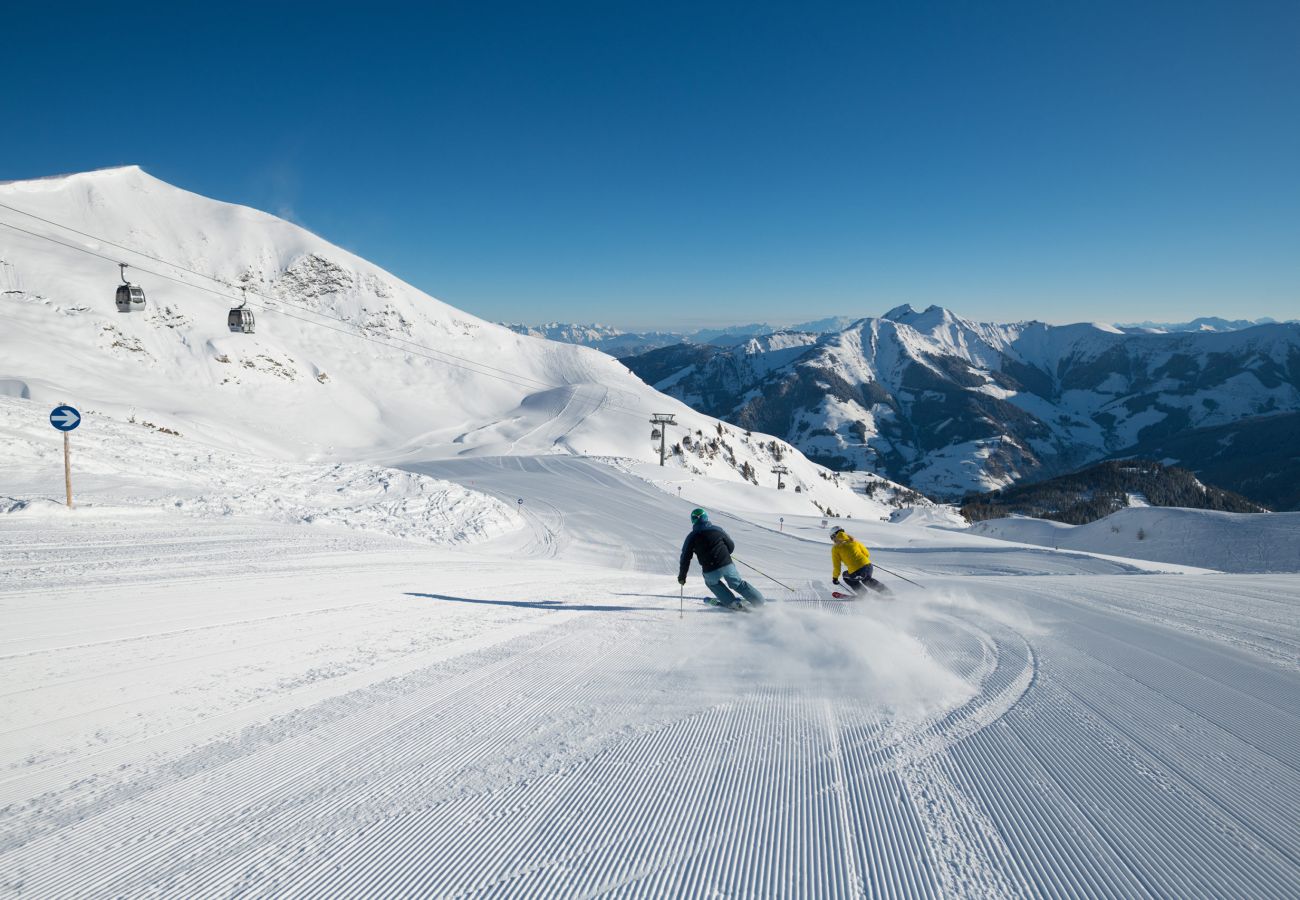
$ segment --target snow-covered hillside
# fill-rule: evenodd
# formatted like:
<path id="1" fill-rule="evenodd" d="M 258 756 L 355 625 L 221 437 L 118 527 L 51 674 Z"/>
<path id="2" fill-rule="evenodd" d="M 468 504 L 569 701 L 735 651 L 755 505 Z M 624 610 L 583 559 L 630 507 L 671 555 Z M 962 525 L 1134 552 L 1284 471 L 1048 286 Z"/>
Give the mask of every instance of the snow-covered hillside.
<path id="1" fill-rule="evenodd" d="M 648 420 L 652 413 L 673 413 L 679 424 L 669 428 L 668 444 L 688 444 L 669 464 L 721 479 L 775 481 L 769 470 L 780 461 L 814 515 L 818 506 L 886 516 L 888 505 L 855 494 L 782 441 L 741 433 L 651 389 L 615 360 L 592 349 L 522 336 L 452 308 L 304 229 L 264 213 L 199 197 L 129 167 L 0 186 L 0 248 L 0 283 L 5 327 L 0 334 L 0 391 L 46 408 L 64 402 L 117 421 L 144 420 L 210 446 L 297 461 L 411 461 L 474 455 L 560 453 L 657 460 Z M 126 276 L 148 294 L 144 311 L 119 313 L 113 303 L 119 260 L 130 265 Z M 242 287 L 258 317 L 255 334 L 231 333 L 226 311 L 241 299 Z"/>
<path id="2" fill-rule="evenodd" d="M 337 527 L 446 546 L 476 543 L 518 530 L 524 524 L 514 506 L 461 485 L 408 472 L 364 463 L 308 463 L 274 460 L 203 444 L 139 418 L 122 423 L 87 409 L 72 442 L 73 485 L 77 515 L 165 509 L 205 518 L 239 517 L 287 524 Z M 63 448 L 42 407 L 17 399 L 0 396 L 0 511 L 20 518 L 62 512 Z"/>
<path id="3" fill-rule="evenodd" d="M 1022 543 L 1208 568 L 1228 572 L 1300 572 L 1300 513 L 1241 514 L 1198 509 L 1138 507 L 1120 510 L 1094 522 L 1076 526 L 1040 519 L 1017 517 L 993 519 L 972 525 L 970 533 Z"/>

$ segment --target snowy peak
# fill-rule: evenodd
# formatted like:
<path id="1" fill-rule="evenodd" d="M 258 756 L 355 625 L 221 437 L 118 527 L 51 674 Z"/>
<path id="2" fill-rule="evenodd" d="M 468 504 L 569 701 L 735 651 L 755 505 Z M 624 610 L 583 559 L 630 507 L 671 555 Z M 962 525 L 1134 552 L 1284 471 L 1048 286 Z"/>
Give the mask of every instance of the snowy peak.
<path id="1" fill-rule="evenodd" d="M 973 323 L 961 317 L 944 307 L 932 304 L 919 313 L 909 304 L 904 304 L 887 312 L 882 318 L 906 325 L 921 333 L 931 333 L 955 327 L 976 328 Z"/>
<path id="2" fill-rule="evenodd" d="M 906 322 L 918 315 L 915 309 L 909 303 L 905 303 L 891 309 L 883 314 L 882 318 L 894 321 Z"/>
<path id="3" fill-rule="evenodd" d="M 930 305 L 922 312 L 917 312 L 908 305 L 906 313 L 891 317 L 896 321 L 906 324 L 921 332 L 929 332 L 939 328 L 947 327 L 963 321 L 945 308 L 937 305 Z"/>
<path id="4" fill-rule="evenodd" d="M 779 331 L 771 334 L 751 338 L 743 344 L 738 345 L 739 350 L 749 355 L 753 355 L 797 348 L 805 348 L 818 342 L 819 336 L 815 334 L 801 331 Z"/>

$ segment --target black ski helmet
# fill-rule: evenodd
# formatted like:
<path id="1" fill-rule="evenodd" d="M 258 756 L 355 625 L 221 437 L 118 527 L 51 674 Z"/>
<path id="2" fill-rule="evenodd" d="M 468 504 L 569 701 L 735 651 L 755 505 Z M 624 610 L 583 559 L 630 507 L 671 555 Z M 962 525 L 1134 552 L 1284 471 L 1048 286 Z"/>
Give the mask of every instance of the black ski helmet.
<path id="1" fill-rule="evenodd" d="M 709 518 L 707 511 L 702 508 L 697 508 L 691 511 L 690 517 L 693 524 L 694 523 L 707 522 Z"/>

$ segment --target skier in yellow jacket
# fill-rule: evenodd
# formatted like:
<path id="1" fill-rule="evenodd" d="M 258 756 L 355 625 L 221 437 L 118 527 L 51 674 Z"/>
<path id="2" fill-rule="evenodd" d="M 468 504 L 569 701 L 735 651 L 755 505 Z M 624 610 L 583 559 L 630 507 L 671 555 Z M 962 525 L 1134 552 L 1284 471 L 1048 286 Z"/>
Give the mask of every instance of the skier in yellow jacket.
<path id="1" fill-rule="evenodd" d="M 888 589 L 873 577 L 873 567 L 868 549 L 841 528 L 837 527 L 831 531 L 832 544 L 833 584 L 840 584 L 841 568 L 845 569 L 843 584 L 855 593 L 864 586 L 878 592 L 887 592 Z"/>

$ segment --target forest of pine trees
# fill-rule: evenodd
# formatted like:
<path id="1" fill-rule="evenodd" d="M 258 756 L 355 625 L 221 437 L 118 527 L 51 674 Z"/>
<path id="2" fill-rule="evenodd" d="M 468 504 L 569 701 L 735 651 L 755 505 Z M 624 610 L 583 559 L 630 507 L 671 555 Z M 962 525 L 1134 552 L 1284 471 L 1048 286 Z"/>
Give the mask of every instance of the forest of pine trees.
<path id="1" fill-rule="evenodd" d="M 1078 525 L 1089 523 L 1130 505 L 1130 496 L 1138 496 L 1150 506 L 1182 507 L 1244 513 L 1266 512 L 1265 508 L 1235 493 L 1203 484 L 1189 471 L 1148 460 L 1111 460 L 1040 483 L 1020 485 L 989 493 L 967 495 L 961 506 L 961 513 L 970 523 L 1017 514 Z"/>

